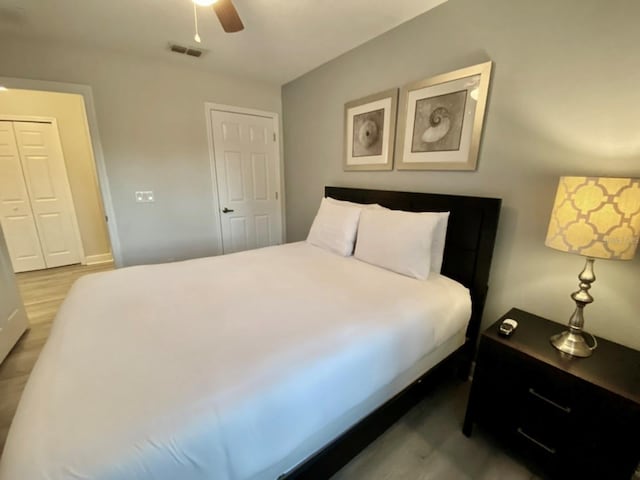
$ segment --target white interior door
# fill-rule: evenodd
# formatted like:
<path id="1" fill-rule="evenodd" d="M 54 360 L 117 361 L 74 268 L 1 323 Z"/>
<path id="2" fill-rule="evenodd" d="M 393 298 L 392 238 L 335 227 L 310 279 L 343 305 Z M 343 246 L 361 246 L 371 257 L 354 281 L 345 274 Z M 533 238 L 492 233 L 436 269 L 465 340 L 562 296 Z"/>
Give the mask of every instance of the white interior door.
<path id="1" fill-rule="evenodd" d="M 215 110 L 211 110 L 211 115 L 216 175 L 220 210 L 223 250 L 224 254 L 245 250 L 263 247 L 282 243 L 282 210 L 280 190 L 280 163 L 276 133 L 276 120 L 269 117 Z"/>
<path id="2" fill-rule="evenodd" d="M 19 156 L 12 122 L 0 121 L 0 223 L 4 231 L 11 261 L 15 272 L 42 269 L 46 267 L 35 222 Z"/>
<path id="3" fill-rule="evenodd" d="M 43 255 L 48 268 L 80 263 L 81 259 L 79 236 L 75 217 L 75 213 L 59 138 L 57 130 L 52 123 L 14 122 L 14 129 L 26 184 L 40 240 Z"/>
<path id="4" fill-rule="evenodd" d="M 0 362 L 2 362 L 17 341 L 28 326 L 27 318 L 20 295 L 17 288 L 11 263 L 2 230 L 0 228 Z"/>

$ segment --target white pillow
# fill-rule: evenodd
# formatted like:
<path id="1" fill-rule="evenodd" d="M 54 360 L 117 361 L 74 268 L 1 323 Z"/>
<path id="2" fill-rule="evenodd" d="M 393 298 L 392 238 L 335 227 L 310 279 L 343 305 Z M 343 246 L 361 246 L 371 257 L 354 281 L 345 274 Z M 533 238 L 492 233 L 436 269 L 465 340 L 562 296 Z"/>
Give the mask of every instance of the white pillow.
<path id="1" fill-rule="evenodd" d="M 360 216 L 362 209 L 358 207 L 337 204 L 328 200 L 327 198 L 323 198 L 316 216 L 314 220 L 307 238 L 307 242 L 322 248 L 326 249 L 344 256 L 349 256 L 353 254 L 354 244 Z"/>
<path id="2" fill-rule="evenodd" d="M 438 221 L 433 234 L 431 249 L 431 264 L 430 271 L 440 274 L 442 269 L 448 222 L 450 212 L 415 212 L 422 215 L 438 217 Z M 375 204 L 375 207 L 381 209 L 390 210 L 385 207 Z"/>
<path id="3" fill-rule="evenodd" d="M 446 236 L 450 212 L 421 212 L 424 214 L 429 214 L 437 216 L 439 219 L 433 234 L 431 249 L 431 271 L 439 274 L 441 272 L 443 261 Z"/>
<path id="4" fill-rule="evenodd" d="M 363 261 L 418 279 L 423 280 L 428 277 L 431 267 L 431 250 L 433 234 L 440 219 L 438 215 L 425 215 L 421 213 L 399 211 L 384 209 L 363 209 L 360 218 L 360 222 L 358 230 L 358 240 L 354 256 Z"/>
<path id="5" fill-rule="evenodd" d="M 348 201 L 340 200 L 335 199 L 331 197 L 326 197 L 327 200 L 332 203 L 339 205 L 345 206 L 349 206 L 361 208 L 385 208 L 376 203 L 370 204 L 362 204 Z"/>

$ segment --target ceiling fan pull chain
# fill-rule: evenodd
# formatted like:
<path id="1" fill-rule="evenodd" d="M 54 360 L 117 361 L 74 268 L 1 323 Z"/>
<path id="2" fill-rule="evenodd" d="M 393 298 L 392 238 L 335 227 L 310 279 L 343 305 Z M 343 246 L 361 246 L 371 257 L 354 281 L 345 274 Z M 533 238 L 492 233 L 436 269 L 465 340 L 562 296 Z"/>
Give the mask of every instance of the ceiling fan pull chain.
<path id="1" fill-rule="evenodd" d="M 194 2 L 193 6 L 194 10 L 194 14 L 195 34 L 194 39 L 197 43 L 201 43 L 201 39 L 198 32 L 198 28 L 197 11 L 197 6 Z"/>

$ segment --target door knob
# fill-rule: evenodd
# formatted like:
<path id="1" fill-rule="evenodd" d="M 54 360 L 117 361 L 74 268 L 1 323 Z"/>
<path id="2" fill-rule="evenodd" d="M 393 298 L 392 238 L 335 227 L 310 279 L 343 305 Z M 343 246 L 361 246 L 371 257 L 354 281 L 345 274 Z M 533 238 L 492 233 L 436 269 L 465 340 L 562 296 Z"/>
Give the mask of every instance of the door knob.
<path id="1" fill-rule="evenodd" d="M 221 211 L 224 213 L 230 213 L 235 211 L 232 209 L 228 209 L 227 207 L 223 207 L 225 208 Z"/>

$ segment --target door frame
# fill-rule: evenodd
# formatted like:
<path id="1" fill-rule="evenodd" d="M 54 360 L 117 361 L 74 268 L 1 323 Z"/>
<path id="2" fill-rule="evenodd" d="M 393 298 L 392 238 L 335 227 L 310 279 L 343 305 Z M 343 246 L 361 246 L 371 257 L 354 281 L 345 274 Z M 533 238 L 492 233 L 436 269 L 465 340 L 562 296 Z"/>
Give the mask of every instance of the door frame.
<path id="1" fill-rule="evenodd" d="M 223 254 L 222 241 L 222 222 L 220 211 L 217 176 L 215 164 L 215 154 L 211 115 L 212 111 L 216 111 L 264 117 L 272 120 L 274 124 L 274 131 L 277 137 L 276 148 L 276 153 L 278 158 L 280 183 L 279 190 L 280 194 L 281 218 L 281 223 L 282 229 L 281 236 L 283 244 L 286 243 L 285 189 L 284 178 L 284 160 L 281 153 L 282 149 L 282 140 L 280 120 L 280 115 L 274 112 L 210 102 L 205 102 L 205 114 L 208 144 L 213 197 L 213 206 L 215 213 L 217 235 L 219 240 L 219 254 Z"/>
<path id="2" fill-rule="evenodd" d="M 31 116 L 9 115 L 0 114 L 0 121 L 31 123 L 47 123 L 52 125 L 55 130 L 58 142 L 56 147 L 61 155 L 65 172 L 65 178 L 67 189 L 70 195 L 72 219 L 72 227 L 76 242 L 81 264 L 86 265 L 87 261 L 81 236 L 73 196 L 70 185 L 66 162 L 64 160 L 64 154 L 59 133 L 58 123 L 56 117 Z M 36 220 L 32 207 L 32 214 Z M 30 205 L 32 203 L 30 198 Z M 39 235 L 39 230 L 37 230 Z"/>
<path id="3" fill-rule="evenodd" d="M 0 76 L 0 84 L 9 89 L 16 89 L 77 94 L 82 96 L 84 101 L 87 131 L 90 141 L 93 159 L 95 164 L 98 187 L 106 217 L 106 224 L 109 235 L 113 259 L 116 267 L 122 267 L 123 260 L 115 212 L 113 205 L 105 161 L 100 139 L 95 104 L 93 98 L 92 88 L 88 85 L 49 81 Z"/>

